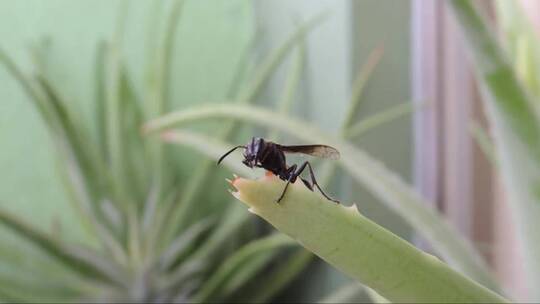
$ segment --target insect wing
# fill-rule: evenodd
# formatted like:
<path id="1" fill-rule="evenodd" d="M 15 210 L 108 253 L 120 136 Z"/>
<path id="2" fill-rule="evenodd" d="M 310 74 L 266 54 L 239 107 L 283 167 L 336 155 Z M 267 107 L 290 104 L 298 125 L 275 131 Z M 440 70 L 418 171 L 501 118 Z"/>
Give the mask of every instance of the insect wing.
<path id="1" fill-rule="evenodd" d="M 279 147 L 283 152 L 288 153 L 300 153 L 310 155 L 316 157 L 331 159 L 335 160 L 339 159 L 340 155 L 339 151 L 332 147 L 325 145 L 301 145 L 287 146 L 279 145 Z"/>

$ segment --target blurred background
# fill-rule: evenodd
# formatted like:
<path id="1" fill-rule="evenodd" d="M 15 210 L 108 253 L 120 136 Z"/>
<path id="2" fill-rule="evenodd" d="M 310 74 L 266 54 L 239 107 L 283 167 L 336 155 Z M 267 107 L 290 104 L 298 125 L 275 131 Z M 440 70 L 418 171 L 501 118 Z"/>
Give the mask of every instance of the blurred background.
<path id="1" fill-rule="evenodd" d="M 310 302 L 337 299 L 352 301 L 373 301 L 371 293 L 297 246 L 282 240 L 272 228 L 249 214 L 229 196 L 227 179 L 235 167 L 215 167 L 214 160 L 232 145 L 243 144 L 256 135 L 287 144 L 300 144 L 292 134 L 228 120 L 197 120 L 165 139 L 141 133 L 143 123 L 171 112 L 202 106 L 234 103 L 253 104 L 313 125 L 324 133 L 343 138 L 372 155 L 422 195 L 480 252 L 507 292 L 518 298 L 527 296 L 519 260 L 520 252 L 504 197 L 504 191 L 488 157 L 482 149 L 482 135 L 490 136 L 478 87 L 457 24 L 442 1 L 344 0 L 318 0 L 112 1 L 26 0 L 0 2 L 0 47 L 5 68 L 0 69 L 0 206 L 3 225 L 0 232 L 0 299 L 11 301 L 81 300 L 85 299 L 142 301 L 264 301 Z M 364 215 L 433 254 L 432 246 L 399 215 L 340 169 L 326 162 L 315 162 L 329 195 L 356 204 Z M 479 7 L 500 23 L 495 1 L 479 1 Z M 521 0 L 528 8 L 533 27 L 540 23 L 536 1 Z"/>

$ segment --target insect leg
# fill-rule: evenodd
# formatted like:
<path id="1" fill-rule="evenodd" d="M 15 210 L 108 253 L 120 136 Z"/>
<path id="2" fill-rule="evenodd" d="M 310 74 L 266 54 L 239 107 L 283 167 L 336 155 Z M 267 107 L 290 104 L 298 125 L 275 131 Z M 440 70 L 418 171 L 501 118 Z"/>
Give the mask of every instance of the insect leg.
<path id="1" fill-rule="evenodd" d="M 311 191 L 313 187 L 314 186 L 318 187 L 317 188 L 325 198 L 338 204 L 341 203 L 337 200 L 333 199 L 326 194 L 320 187 L 317 182 L 312 167 L 310 163 L 306 161 L 299 169 L 297 173 L 298 176 L 305 168 L 307 166 L 309 170 L 310 175 L 312 182 L 312 184 Z"/>
<path id="2" fill-rule="evenodd" d="M 288 179 L 287 177 L 287 182 L 280 196 L 276 201 L 276 203 L 278 203 L 282 200 L 291 181 L 294 181 L 297 175 L 295 175 L 295 171 L 297 167 L 296 163 L 295 165 L 293 165 L 287 169 Z"/>
<path id="3" fill-rule="evenodd" d="M 303 182 L 306 187 L 312 191 L 313 191 L 313 188 L 311 184 L 306 180 L 302 178 L 300 178 L 302 182 Z"/>

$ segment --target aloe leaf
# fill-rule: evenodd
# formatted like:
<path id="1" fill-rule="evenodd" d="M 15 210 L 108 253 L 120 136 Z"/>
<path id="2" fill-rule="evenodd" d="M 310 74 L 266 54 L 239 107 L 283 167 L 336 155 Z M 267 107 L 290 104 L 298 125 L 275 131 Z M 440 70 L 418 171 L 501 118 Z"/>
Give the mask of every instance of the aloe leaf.
<path id="1" fill-rule="evenodd" d="M 292 237 L 299 243 L 344 273 L 372 288 L 389 300 L 399 302 L 487 302 L 494 303 L 505 302 L 505 299 L 454 270 L 436 258 L 417 249 L 412 245 L 361 215 L 356 207 L 346 207 L 331 203 L 319 194 L 311 191 L 297 183 L 293 184 L 282 201 L 277 205 L 275 201 L 286 183 L 273 176 L 268 176 L 261 180 L 250 180 L 239 178 L 232 182 L 238 191 L 234 193 L 235 197 L 249 206 L 251 212 L 266 220 L 280 231 Z"/>
<path id="2" fill-rule="evenodd" d="M 373 303 L 380 304 L 384 304 L 391 303 L 390 301 L 379 294 L 374 290 L 368 287 L 364 287 L 366 286 L 363 287 Z"/>
<path id="3" fill-rule="evenodd" d="M 283 247 L 295 244 L 293 240 L 286 236 L 281 234 L 274 234 L 247 244 L 240 248 L 232 255 L 224 261 L 221 265 L 205 283 L 197 294 L 192 298 L 196 302 L 202 302 L 213 301 L 217 297 L 222 296 L 226 296 L 252 276 L 252 274 L 258 271 L 274 255 Z"/>
<path id="4" fill-rule="evenodd" d="M 145 132 L 150 133 L 173 127 L 193 121 L 218 117 L 242 120 L 272 128 L 276 128 L 311 143 L 320 142 L 336 147 L 341 153 L 341 166 L 358 182 L 363 185 L 391 209 L 397 213 L 419 233 L 423 235 L 444 259 L 459 270 L 490 288 L 497 289 L 496 284 L 482 259 L 469 243 L 456 232 L 436 211 L 429 209 L 423 199 L 409 186 L 382 164 L 363 151 L 348 143 L 330 136 L 306 122 L 256 107 L 227 104 L 219 105 L 196 107 L 184 111 L 174 112 L 149 122 L 143 128 Z"/>
<path id="5" fill-rule="evenodd" d="M 366 293 L 371 301 L 370 303 L 382 304 L 391 303 L 372 289 L 357 282 L 353 282 L 345 285 L 341 287 L 334 292 L 317 302 L 320 303 L 357 303 L 362 293 Z"/>
<path id="6" fill-rule="evenodd" d="M 107 281 L 116 284 L 123 284 L 124 280 L 120 276 L 123 274 L 119 271 L 115 271 L 115 267 L 109 264 L 107 260 L 99 258 L 91 254 L 88 250 L 83 251 L 74 246 L 67 247 L 63 245 L 34 228 L 20 219 L 0 209 L 0 220 L 4 225 L 23 236 L 35 245 L 42 249 L 51 256 L 56 258 L 60 262 L 82 275 L 91 278 Z"/>
<path id="7" fill-rule="evenodd" d="M 540 215 L 540 123 L 539 104 L 524 90 L 506 56 L 499 44 L 493 32 L 489 30 L 485 22 L 469 1 L 451 1 L 450 5 L 461 26 L 470 48 L 478 76 L 488 96 L 485 100 L 488 111 L 488 116 L 491 122 L 499 166 L 508 195 L 513 216 L 519 232 L 520 239 L 523 243 L 524 262 L 531 299 L 540 300 L 540 291 L 537 287 L 540 283 L 540 226 L 538 219 Z"/>

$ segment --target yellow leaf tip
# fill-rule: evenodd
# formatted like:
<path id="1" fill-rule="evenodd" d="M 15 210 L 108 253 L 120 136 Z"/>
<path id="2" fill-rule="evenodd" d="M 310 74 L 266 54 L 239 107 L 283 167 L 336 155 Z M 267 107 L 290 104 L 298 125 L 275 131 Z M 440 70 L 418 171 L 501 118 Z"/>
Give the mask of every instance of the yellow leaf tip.
<path id="1" fill-rule="evenodd" d="M 235 197 L 235 198 L 240 200 L 240 195 L 238 191 L 235 191 L 231 189 L 228 189 L 229 193 Z"/>

